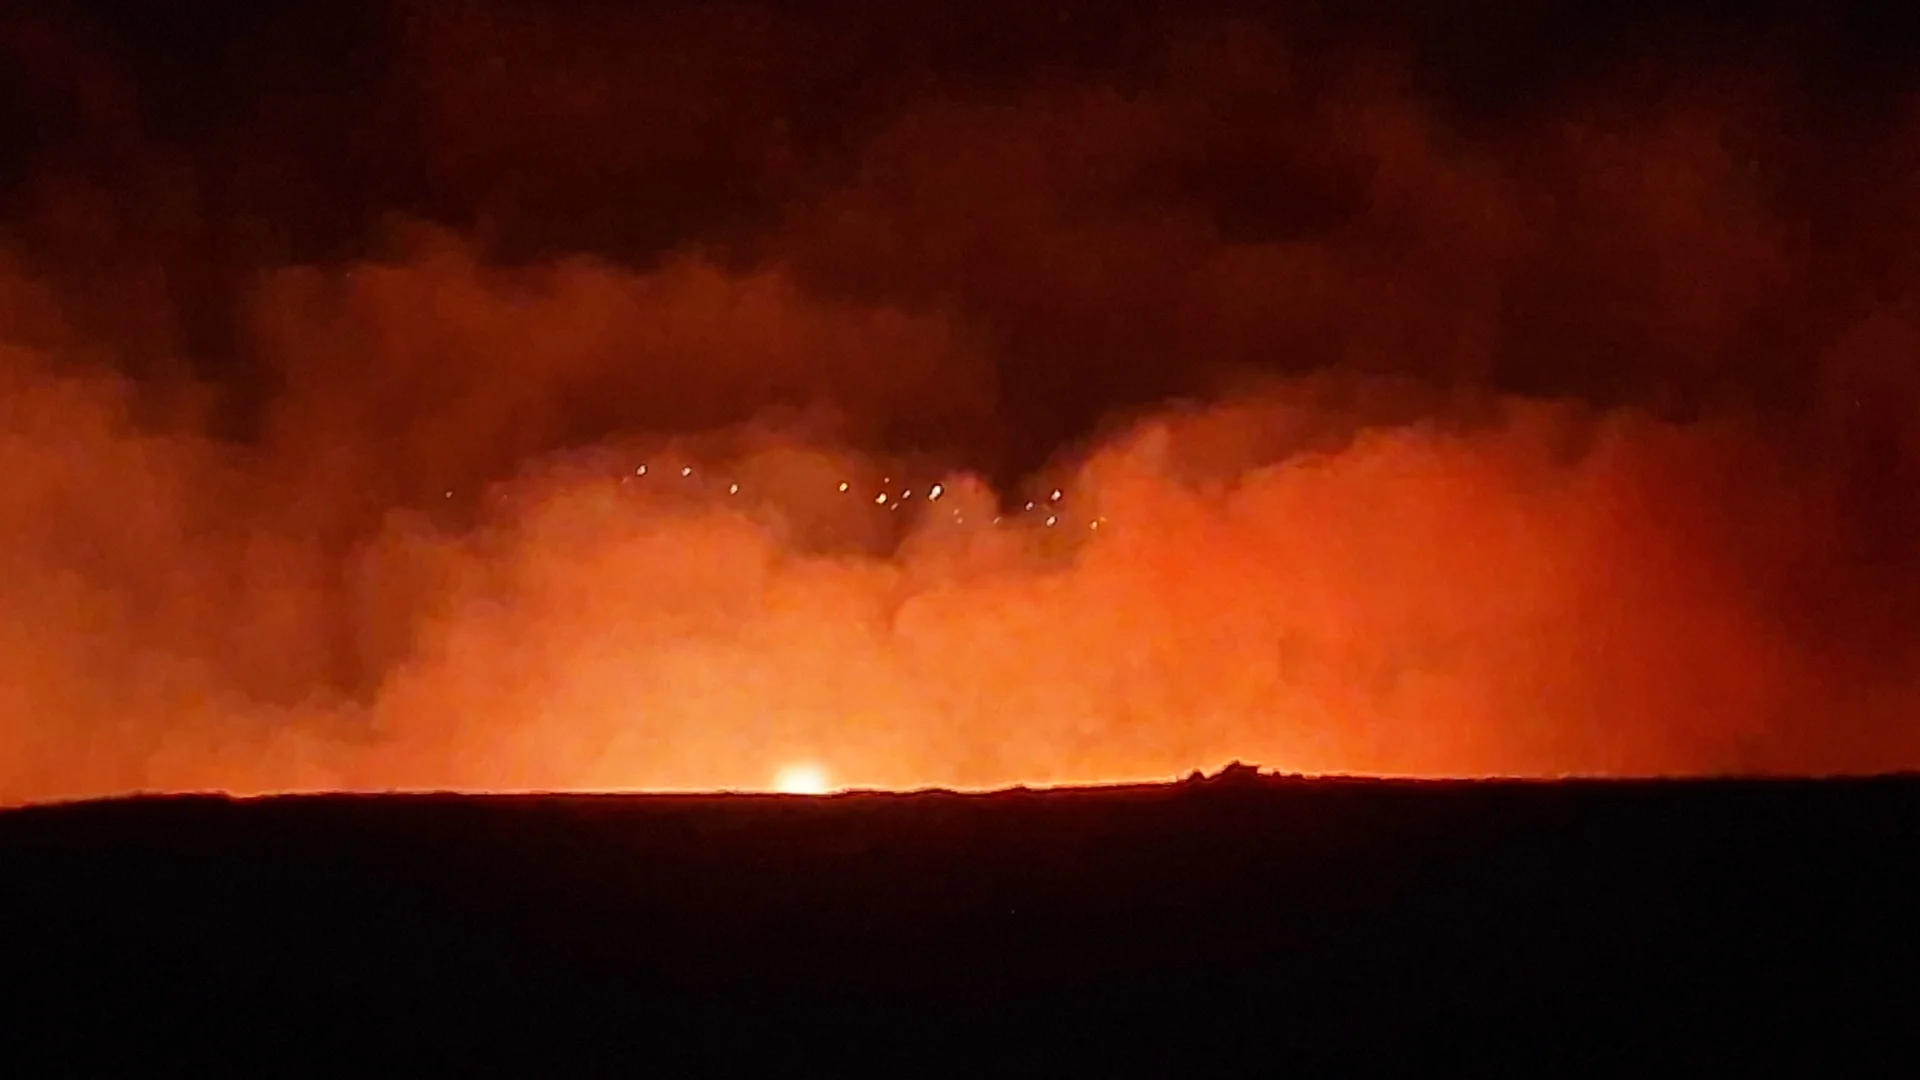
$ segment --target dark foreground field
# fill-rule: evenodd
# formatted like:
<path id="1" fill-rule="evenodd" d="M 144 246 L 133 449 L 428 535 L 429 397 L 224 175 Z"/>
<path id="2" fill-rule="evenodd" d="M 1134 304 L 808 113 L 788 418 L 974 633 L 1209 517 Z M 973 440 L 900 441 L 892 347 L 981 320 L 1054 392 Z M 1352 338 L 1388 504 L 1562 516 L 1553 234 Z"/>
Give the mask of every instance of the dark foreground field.
<path id="1" fill-rule="evenodd" d="M 1859 1059 L 1904 1074 L 1914 1026 L 1920 780 L 1671 784 L 1412 784 L 1232 778 L 1158 788 L 1087 792 L 788 798 L 438 797 L 130 800 L 0 813 L 0 955 L 14 1003 L 0 1014 L 9 1075 L 76 1074 L 112 1062 L 167 1066 L 191 1050 L 270 1076 L 353 1059 L 418 1075 L 426 1070 L 804 1075 L 872 1063 L 892 1075 L 1050 1073 L 1183 1075 L 1228 1060 L 1265 1075 L 1307 1064 L 1506 1062 L 1546 1076 L 1578 1062 L 1628 1065 L 1737 1059 L 1826 1073 Z M 1798 1066 L 1774 1054 L 1789 1049 L 1818 1055 Z"/>

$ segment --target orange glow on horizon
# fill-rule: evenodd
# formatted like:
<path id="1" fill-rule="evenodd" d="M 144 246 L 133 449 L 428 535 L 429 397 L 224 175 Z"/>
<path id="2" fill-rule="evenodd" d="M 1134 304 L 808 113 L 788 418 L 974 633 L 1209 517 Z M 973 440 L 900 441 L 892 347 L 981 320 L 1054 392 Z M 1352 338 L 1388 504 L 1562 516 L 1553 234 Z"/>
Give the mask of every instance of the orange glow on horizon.
<path id="1" fill-rule="evenodd" d="M 1910 183 L 1920 112 L 1891 109 L 1830 147 L 1780 68 L 1627 72 L 1660 95 L 1572 87 L 1479 126 L 1386 52 L 1307 58 L 1256 20 L 1143 32 L 1119 71 L 1072 63 L 1037 74 L 895 72 L 859 94 L 832 63 L 875 53 L 785 23 L 700 15 L 489 14 L 485 4 L 423 5 L 394 46 L 390 126 L 314 137 L 338 160 L 301 172 L 307 98 L 261 59 L 255 82 L 281 104 L 235 103 L 233 132 L 172 116 L 133 74 L 47 62 L 27 83 L 60 153 L 10 162 L 0 225 L 0 804 L 146 790 L 768 791 L 809 760 L 831 790 L 1050 786 L 1169 780 L 1238 760 L 1306 775 L 1517 776 L 1876 772 L 1920 767 L 1920 188 Z M 373 201 L 441 192 L 474 235 L 323 201 L 335 184 Z M 162 128 L 232 159 L 205 174 Z M 374 183 L 382 146 L 406 167 Z"/>
<path id="2" fill-rule="evenodd" d="M 771 787 L 775 793 L 801 795 L 825 795 L 833 790 L 826 770 L 817 764 L 805 763 L 795 763 L 781 768 L 774 778 Z"/>
<path id="3" fill-rule="evenodd" d="M 1686 432 L 1626 421 L 1610 426 L 1575 468 L 1553 462 L 1533 436 L 1552 412 L 1515 404 L 1506 426 L 1470 436 L 1410 431 L 1365 435 L 1345 450 L 1241 470 L 1232 489 L 1210 489 L 1180 476 L 1184 452 L 1294 409 L 1284 394 L 1267 403 L 1152 420 L 1101 449 L 1033 513 L 914 517 L 896 552 L 861 555 L 810 549 L 807 526 L 837 536 L 879 508 L 835 501 L 847 459 L 790 442 L 670 472 L 715 477 L 706 502 L 689 504 L 678 480 L 656 494 L 623 463 L 598 480 L 562 463 L 495 490 L 504 516 L 461 534 L 398 521 L 357 558 L 367 582 L 431 589 L 411 620 L 411 644 L 366 702 L 269 702 L 165 660 L 158 643 L 143 644 L 118 684 L 86 680 L 59 608 L 30 636 L 5 639 L 9 656 L 41 658 L 11 684 L 11 718 L 59 707 L 102 732 L 141 714 L 169 716 L 146 740 L 65 742 L 14 721 L 7 801 L 136 790 L 790 790 L 1050 787 L 1164 781 L 1238 760 L 1304 774 L 1459 775 L 1663 774 L 1748 766 L 1727 752 L 1822 701 L 1822 686 L 1788 636 L 1749 615 L 1749 599 L 1693 551 L 1717 534 L 1670 531 L 1656 524 L 1678 509 L 1649 484 L 1762 462 Z M 975 477 L 944 475 L 941 507 L 990 509 L 993 496 Z M 306 615 L 267 607 L 255 632 L 299 643 Z M 770 746 L 833 745 L 833 772 L 808 772 Z M 1106 528 L 1059 531 L 1044 519 L 1069 514 Z M 1734 538 L 1756 525 L 1732 516 L 1713 525 Z M 1879 750 L 1851 760 L 1872 766 L 1908 752 Z"/>

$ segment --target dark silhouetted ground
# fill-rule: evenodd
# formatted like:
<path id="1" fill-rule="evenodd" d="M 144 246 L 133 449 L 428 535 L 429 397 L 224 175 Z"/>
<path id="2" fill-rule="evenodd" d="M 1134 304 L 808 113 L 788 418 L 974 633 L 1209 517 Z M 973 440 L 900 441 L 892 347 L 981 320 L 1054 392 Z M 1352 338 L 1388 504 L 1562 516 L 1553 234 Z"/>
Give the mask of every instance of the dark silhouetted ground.
<path id="1" fill-rule="evenodd" d="M 12 1075 L 90 1073 L 97 1067 L 221 1060 L 263 1077 L 357 1062 L 419 1075 L 451 1069 L 549 1075 L 805 1075 L 885 1069 L 885 1075 L 1182 1074 L 1225 1061 L 1262 1076 L 1313 1066 L 1503 1064 L 1537 1076 L 1573 1069 L 1742 1060 L 1771 1072 L 1828 1071 L 1857 1057 L 1902 1071 L 1916 1014 L 1914 894 L 1920 784 L 1908 779 L 1833 782 L 1466 784 L 1313 781 L 1239 776 L 1164 787 L 1085 792 L 757 797 L 484 797 L 160 798 L 25 809 L 0 816 L 0 956 L 16 1001 L 0 1023 Z"/>

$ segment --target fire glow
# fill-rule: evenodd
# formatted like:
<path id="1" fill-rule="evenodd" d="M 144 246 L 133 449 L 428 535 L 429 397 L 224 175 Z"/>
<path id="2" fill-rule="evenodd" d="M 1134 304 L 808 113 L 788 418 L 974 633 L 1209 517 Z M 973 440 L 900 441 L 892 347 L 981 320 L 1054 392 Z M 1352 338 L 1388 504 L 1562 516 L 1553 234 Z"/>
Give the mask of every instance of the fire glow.
<path id="1" fill-rule="evenodd" d="M 1517 117 L 1494 139 L 1367 60 L 1300 64 L 1283 41 L 1247 27 L 1170 36 L 1126 73 L 881 81 L 858 122 L 786 115 L 784 101 L 842 101 L 847 80 L 787 59 L 843 55 L 776 20 L 748 42 L 727 15 L 706 35 L 608 12 L 484 18 L 485 2 L 409 17 L 401 155 L 471 202 L 444 227 L 407 220 L 335 262 L 305 262 L 243 213 L 216 228 L 168 157 L 140 172 L 141 139 L 99 157 L 142 183 L 83 185 L 48 164 L 0 251 L 0 802 L 159 790 L 699 790 L 979 788 L 1163 780 L 1241 760 L 1288 772 L 1429 775 L 1885 771 L 1920 766 L 1920 280 L 1910 168 L 1920 119 L 1892 120 L 1842 169 L 1776 131 L 1775 80 L 1706 82 L 1570 116 Z M 194 288 L 227 272 L 177 254 L 202 232 L 258 246 L 224 310 L 187 310 Z M 307 190 L 281 176 L 279 143 L 208 176 L 203 195 Z M 143 122 L 111 81 L 66 88 L 105 145 Z M 511 262 L 520 213 L 573 214 Z M 605 232 L 680 237 L 629 253 L 579 250 Z M 239 341 L 220 363 L 197 354 L 209 324 Z M 43 64 L 53 99 L 70 64 Z M 688 209 L 705 196 L 765 204 Z"/>
<path id="2" fill-rule="evenodd" d="M 1709 551 L 1759 524 L 1727 517 L 1719 535 L 1661 525 L 1689 509 L 1649 485 L 1759 468 L 1765 455 L 1728 455 L 1733 438 L 1606 420 L 1578 465 L 1556 463 L 1536 432 L 1575 418 L 1516 404 L 1507 422 L 1476 434 L 1381 430 L 1337 452 L 1288 455 L 1235 472 L 1231 487 L 1185 479 L 1194 449 L 1298 419 L 1306 407 L 1281 394 L 1262 404 L 1151 420 L 1087 458 L 1071 483 L 996 521 L 995 496 L 977 477 L 947 474 L 892 549 L 861 555 L 825 540 L 899 520 L 841 497 L 839 476 L 870 469 L 840 452 L 760 437 L 759 449 L 668 474 L 730 476 L 694 503 L 631 482 L 632 465 L 585 475 L 565 458 L 490 491 L 493 513 L 462 532 L 395 517 L 352 560 L 367 603 L 408 596 L 401 650 L 364 700 L 268 699 L 252 687 L 312 637 L 326 609 L 278 576 L 238 595 L 248 637 L 153 637 L 106 589 L 49 576 L 12 598 L 39 601 L 36 634 L 8 636 L 9 797 L 47 797 L 143 788 L 745 790 L 975 788 L 1169 779 L 1239 758 L 1286 771 L 1427 774 L 1709 771 L 1782 706 L 1816 703 L 1819 686 L 1789 637 L 1746 614 L 1752 598 L 1710 573 Z M 158 550 L 191 478 L 154 471 L 156 447 L 128 436 L 88 450 L 96 488 L 114 490 L 127 554 Z M 210 573 L 238 551 L 275 552 L 274 575 L 302 566 L 299 538 L 255 530 L 173 568 Z M 262 645 L 253 668 L 219 673 L 192 652 L 220 641 Z M 1043 519 L 1069 513 L 1112 524 L 1062 545 Z M 801 743 L 825 747 L 833 765 L 795 763 L 768 748 Z M 82 661 L 117 648 L 117 680 L 91 680 Z M 71 719 L 68 738 L 20 720 L 57 711 Z M 91 612 L 115 612 L 121 638 L 100 638 Z M 103 469 L 144 470 L 140 484 L 109 484 Z"/>
<path id="3" fill-rule="evenodd" d="M 802 762 L 783 767 L 773 778 L 772 788 L 776 793 L 798 795 L 824 795 L 830 793 L 832 789 L 827 771 L 819 765 Z"/>

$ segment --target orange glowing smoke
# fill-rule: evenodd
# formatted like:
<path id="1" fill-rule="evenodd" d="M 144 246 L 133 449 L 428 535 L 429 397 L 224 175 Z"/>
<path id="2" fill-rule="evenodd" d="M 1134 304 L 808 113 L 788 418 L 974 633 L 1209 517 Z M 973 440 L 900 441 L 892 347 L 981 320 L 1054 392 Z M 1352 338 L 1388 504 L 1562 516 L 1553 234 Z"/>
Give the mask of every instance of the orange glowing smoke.
<path id="1" fill-rule="evenodd" d="M 9 506 L 62 504 L 73 490 L 111 493 L 112 530 L 92 536 L 93 577 L 41 571 L 9 579 L 6 791 L 13 798 L 157 788 L 801 789 L 1038 784 L 1164 778 L 1238 758 L 1287 769 L 1437 774 L 1702 771 L 1741 767 L 1868 768 L 1910 759 L 1915 742 L 1895 724 L 1829 738 L 1819 726 L 1835 702 L 1873 709 L 1871 692 L 1840 700 L 1785 617 L 1720 557 L 1768 532 L 1789 556 L 1819 539 L 1779 533 L 1783 511 L 1821 498 L 1777 493 L 1751 515 L 1687 505 L 1690 489 L 1770 481 L 1771 460 L 1729 433 L 1514 405 L 1479 430 L 1399 429 L 1365 433 L 1345 448 L 1198 476 L 1188 450 L 1315 418 L 1282 390 L 1256 406 L 1147 421 L 1091 456 L 1055 504 L 999 522 L 979 481 L 948 475 L 894 556 L 812 550 L 805 530 L 876 513 L 830 478 L 863 465 L 790 445 L 701 466 L 737 479 L 698 499 L 557 465 L 487 490 L 481 501 L 513 510 L 458 533 L 398 514 L 352 555 L 344 591 L 368 638 L 406 639 L 364 700 L 264 698 L 251 688 L 299 676 L 339 599 L 316 583 L 309 550 L 294 532 L 195 539 L 189 478 L 165 469 L 179 449 L 122 435 L 97 403 L 90 431 L 63 412 L 67 444 L 42 443 L 43 461 L 8 475 Z M 1543 432 L 1587 424 L 1590 447 L 1572 465 L 1555 460 Z M 222 653 L 259 664 L 235 674 L 214 665 Z"/>
<path id="2" fill-rule="evenodd" d="M 1237 759 L 1304 773 L 1519 774 L 1876 770 L 1920 765 L 1920 446 L 1910 420 L 1920 402 L 1920 274 L 1889 252 L 1920 235 L 1913 185 L 1862 181 L 1851 202 L 1880 216 L 1852 231 L 1808 231 L 1762 174 L 1768 106 L 1702 81 L 1648 112 L 1472 139 L 1379 70 L 1313 75 L 1258 35 L 1183 37 L 1124 93 L 1096 79 L 935 93 L 874 117 L 848 158 L 792 169 L 794 131 L 753 112 L 814 76 L 773 25 L 715 33 L 737 65 L 613 63 L 579 77 L 557 30 L 503 32 L 486 22 L 418 31 L 424 168 L 459 194 L 496 176 L 503 207 L 563 207 L 596 175 L 698 176 L 709 144 L 780 202 L 738 252 L 507 263 L 449 229 L 398 228 L 386 259 L 268 267 L 241 292 L 246 392 L 188 377 L 172 278 L 117 250 L 152 205 L 52 177 L 0 280 L 0 801 L 162 788 L 797 789 L 973 787 L 1168 778 Z M 981 463 L 1036 458 L 1057 451 L 1023 486 L 995 492 Z M 622 189 L 602 201 L 654 220 L 649 197 Z M 1888 162 L 1920 142 L 1911 122 L 1886 137 Z M 1239 176 L 1216 176 L 1224 146 L 1249 156 Z"/>

